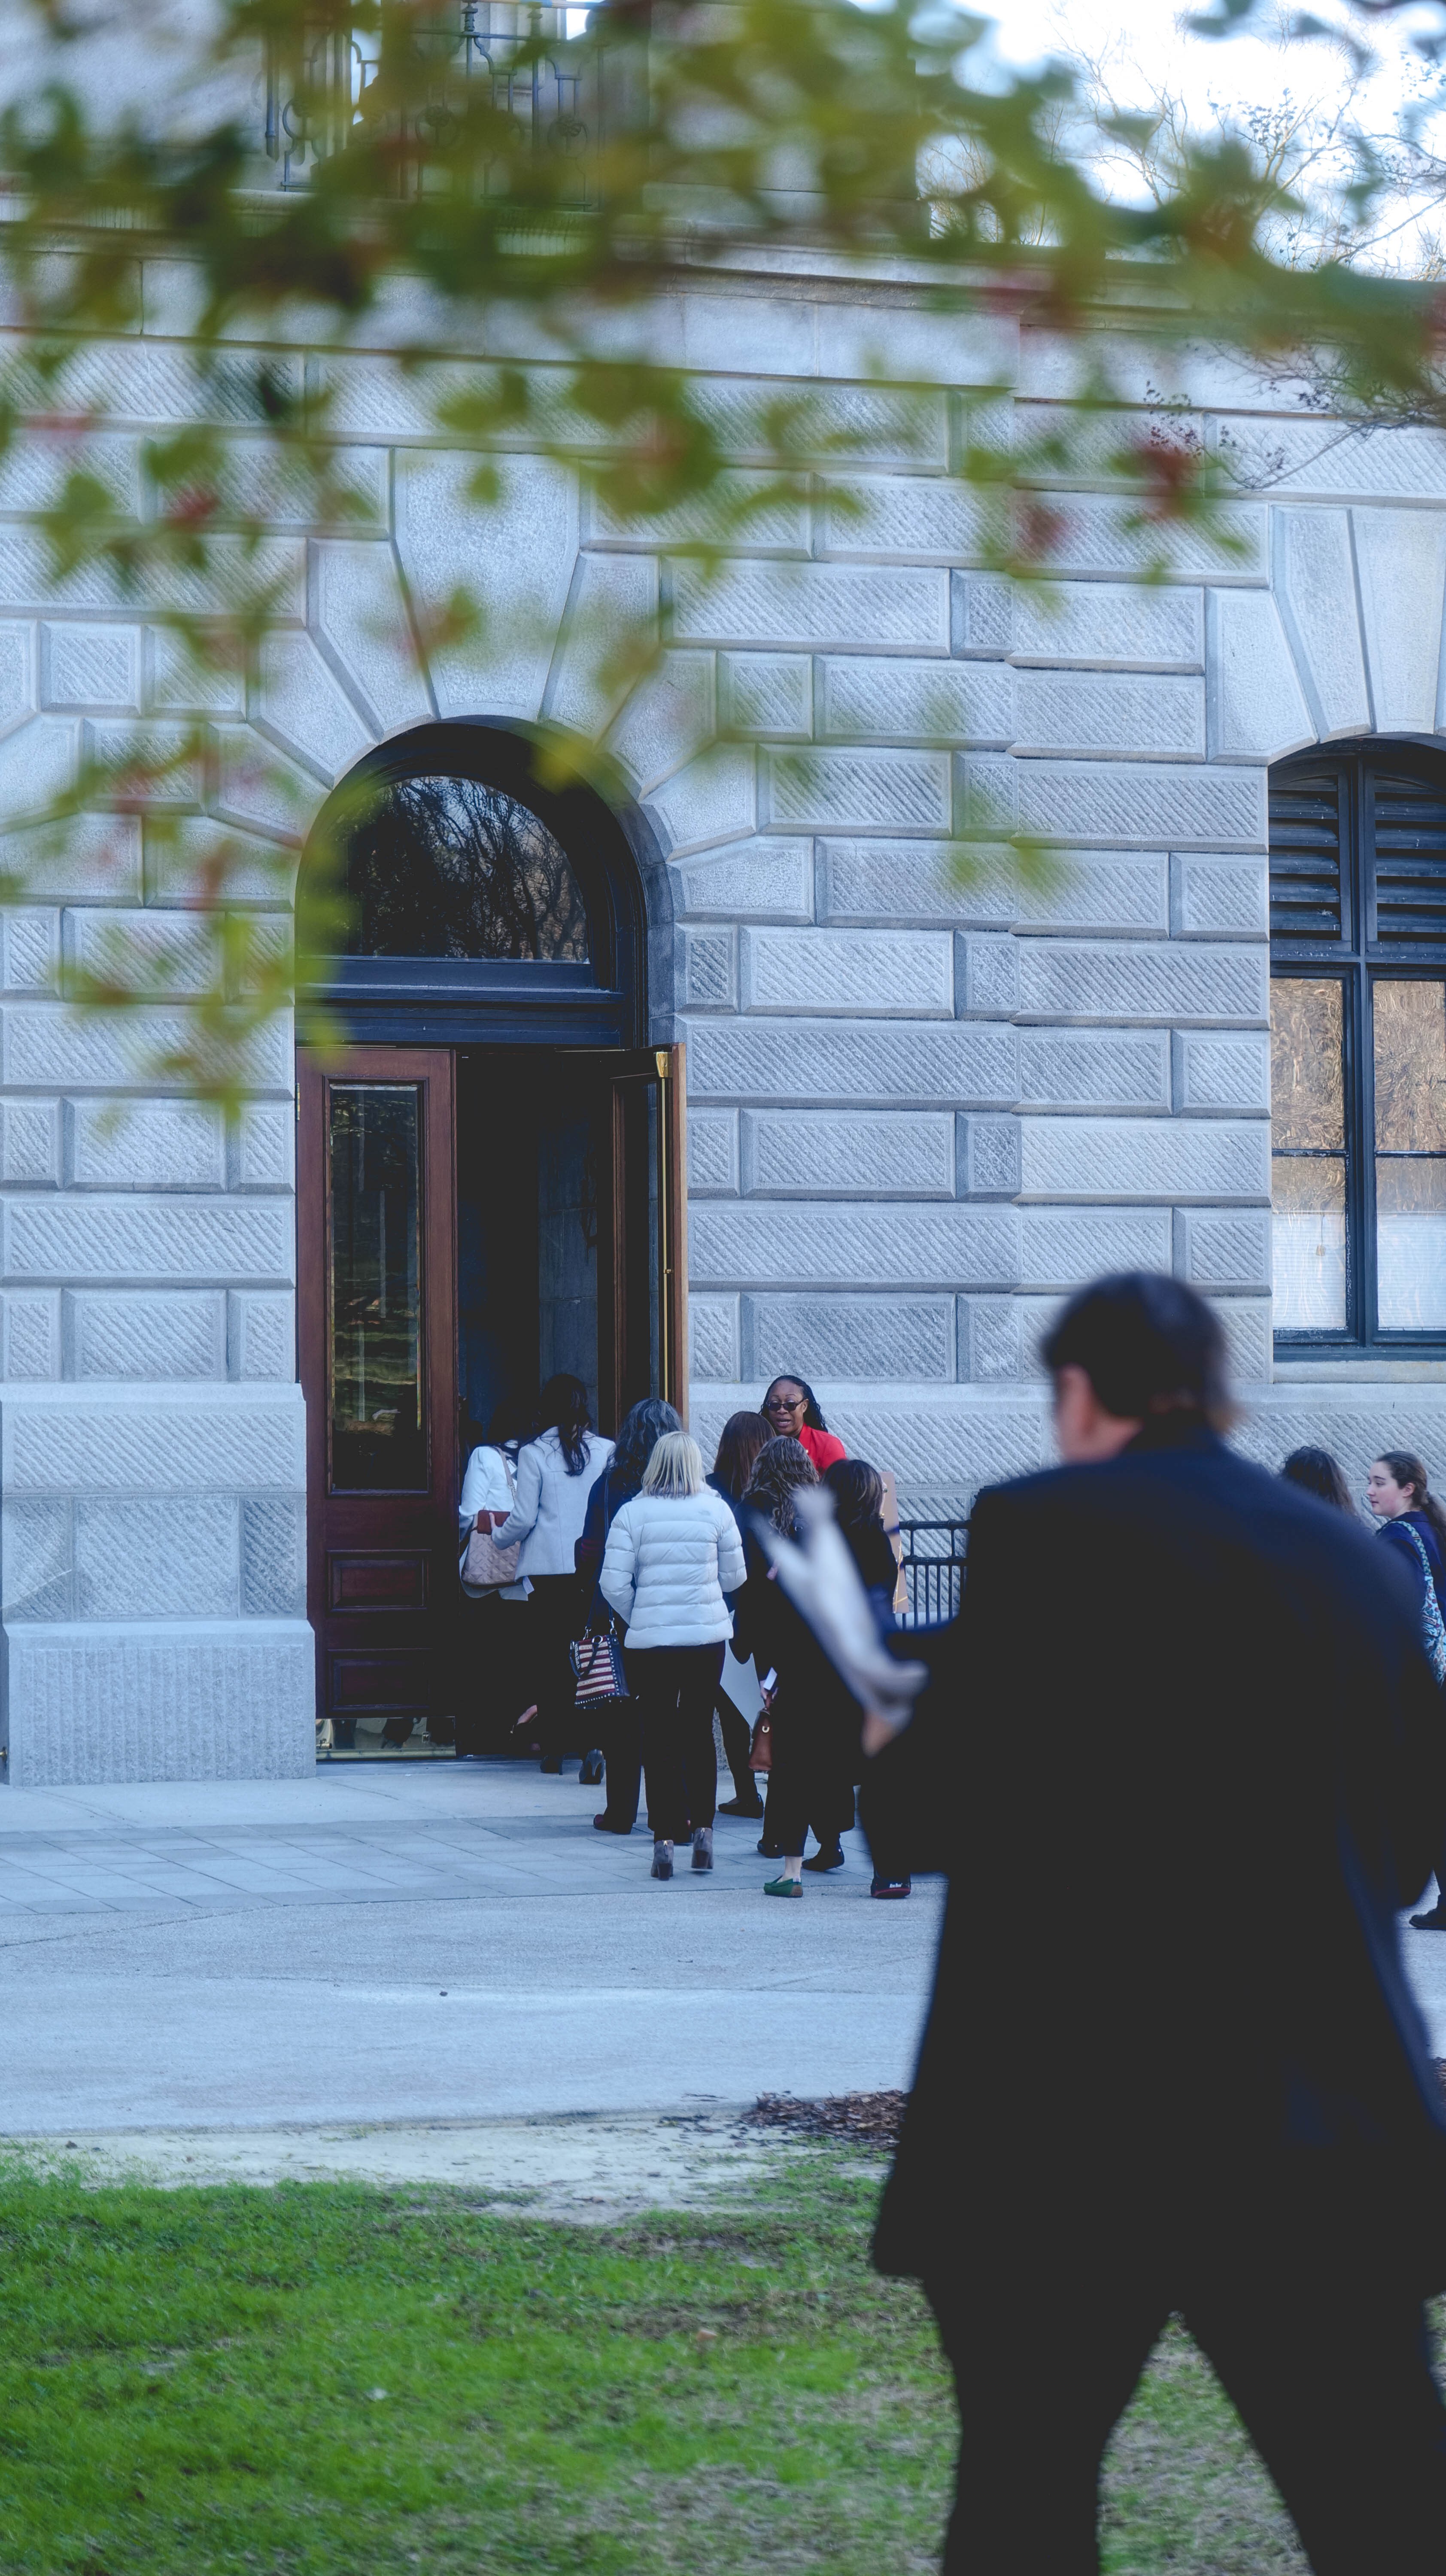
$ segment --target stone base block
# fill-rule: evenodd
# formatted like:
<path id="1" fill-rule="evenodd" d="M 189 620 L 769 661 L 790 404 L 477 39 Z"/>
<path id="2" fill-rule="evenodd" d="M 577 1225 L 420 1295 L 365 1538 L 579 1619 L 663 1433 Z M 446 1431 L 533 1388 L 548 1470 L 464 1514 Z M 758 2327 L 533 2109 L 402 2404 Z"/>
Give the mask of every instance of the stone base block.
<path id="1" fill-rule="evenodd" d="M 315 1762 L 315 1664 L 312 1632 L 303 1620 L 201 1620 L 122 1623 L 7 1623 L 4 1629 L 9 1784 L 29 1788 L 128 1782 L 303 1777 Z"/>
<path id="2" fill-rule="evenodd" d="M 966 1512 L 980 1487 L 1055 1464 L 1047 1385 L 813 1381 L 824 1417 L 853 1455 L 894 1471 L 905 1518 L 951 1517 Z M 1353 1494 L 1360 1497 L 1369 1463 L 1386 1449 L 1409 1449 L 1422 1457 L 1434 1488 L 1446 1493 L 1446 1382 L 1334 1382 L 1326 1375 L 1237 1388 L 1240 1418 L 1231 1440 L 1242 1452 L 1273 1472 L 1296 1446 L 1322 1445 L 1337 1458 Z M 732 1411 L 759 1405 L 765 1382 L 696 1382 L 691 1390 L 690 1425 L 710 1465 L 723 1423 Z M 794 1365 L 809 1370 L 810 1352 L 801 1343 Z"/>

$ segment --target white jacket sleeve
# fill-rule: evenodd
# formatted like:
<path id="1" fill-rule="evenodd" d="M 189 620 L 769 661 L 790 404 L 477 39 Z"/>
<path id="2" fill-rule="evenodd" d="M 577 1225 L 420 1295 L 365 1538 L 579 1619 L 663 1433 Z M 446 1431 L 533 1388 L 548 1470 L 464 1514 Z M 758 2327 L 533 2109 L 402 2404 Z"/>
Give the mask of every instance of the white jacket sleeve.
<path id="1" fill-rule="evenodd" d="M 744 1587 L 747 1571 L 743 1548 L 734 1516 L 726 1505 L 721 1505 L 718 1520 L 718 1576 L 719 1588 L 725 1597 L 736 1595 Z"/>
<path id="2" fill-rule="evenodd" d="M 484 1444 L 474 1448 L 468 1460 L 458 1506 L 459 1528 L 462 1535 L 466 1535 L 477 1512 L 481 1510 L 509 1512 L 513 1503 L 501 1454 L 496 1448 Z"/>
<path id="3" fill-rule="evenodd" d="M 522 1542 L 536 1525 L 540 1507 L 542 1475 L 541 1459 L 535 1444 L 528 1444 L 520 1451 L 516 1473 L 517 1497 L 508 1518 L 501 1528 L 493 1532 L 494 1544 L 502 1549 Z"/>
<path id="4" fill-rule="evenodd" d="M 608 1534 L 599 1581 L 604 1596 L 626 1624 L 631 1621 L 635 1601 L 638 1547 L 638 1535 L 627 1504 L 614 1517 Z"/>

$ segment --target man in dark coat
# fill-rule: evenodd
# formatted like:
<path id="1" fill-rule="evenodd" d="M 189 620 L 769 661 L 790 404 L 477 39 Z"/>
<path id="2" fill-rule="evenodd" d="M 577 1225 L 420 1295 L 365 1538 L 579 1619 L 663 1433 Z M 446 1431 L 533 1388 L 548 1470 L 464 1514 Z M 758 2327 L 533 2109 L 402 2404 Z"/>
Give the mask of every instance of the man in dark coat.
<path id="1" fill-rule="evenodd" d="M 1446 2418 L 1428 2366 L 1422 2298 L 1446 2284 L 1446 2125 L 1426 2039 L 1401 1967 L 1395 1916 L 1427 1880 L 1446 1817 L 1446 1708 L 1423 1657 L 1406 1587 L 1363 1529 L 1233 1454 L 1216 1427 L 1228 1418 L 1221 1337 L 1210 1309 L 1174 1280 L 1132 1273 L 1077 1297 L 1047 1343 L 1062 1468 L 983 1493 L 975 1507 L 961 1617 L 932 1641 L 930 1680 L 911 1723 L 870 1762 L 863 1812 L 871 1839 L 951 1881 L 931 2012 L 875 2249 L 880 2268 L 923 2279 L 958 2383 L 963 2437 L 948 2576 L 1093 2576 L 1100 2454 L 1169 2313 L 1178 2311 L 1231 2394 L 1280 2489 L 1318 2576 L 1415 2576 L 1446 2563 Z"/>

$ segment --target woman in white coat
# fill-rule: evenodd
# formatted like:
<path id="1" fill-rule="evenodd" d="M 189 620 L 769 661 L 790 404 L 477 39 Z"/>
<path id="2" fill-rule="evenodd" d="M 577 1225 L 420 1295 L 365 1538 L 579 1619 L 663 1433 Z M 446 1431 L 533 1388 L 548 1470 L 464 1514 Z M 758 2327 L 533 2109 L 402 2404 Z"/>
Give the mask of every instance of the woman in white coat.
<path id="1" fill-rule="evenodd" d="M 504 1549 L 521 1542 L 517 1574 L 530 1585 L 528 1608 L 529 1690 L 537 1705 L 543 1770 L 557 1774 L 572 1718 L 573 1682 L 569 1646 L 581 1613 L 574 1551 L 583 1529 L 590 1489 L 613 1455 L 613 1444 L 592 1430 L 586 1388 L 576 1376 L 561 1373 L 548 1381 L 539 1400 L 540 1434 L 520 1450 L 516 1472 L 516 1497 L 509 1514 L 493 1527 L 494 1543 Z"/>
<path id="2" fill-rule="evenodd" d="M 512 1750 L 508 1737 L 526 1704 L 520 1650 L 526 1627 L 524 1609 L 529 1587 L 519 1573 L 508 1582 L 474 1586 L 466 1577 L 468 1545 L 474 1530 L 488 1531 L 506 1521 L 516 1500 L 516 1472 L 520 1452 L 530 1426 L 530 1410 L 515 1398 L 506 1398 L 493 1409 L 486 1440 L 470 1451 L 458 1506 L 462 1613 L 459 1624 L 454 1696 L 457 1756 Z"/>
<path id="3" fill-rule="evenodd" d="M 648 1805 L 654 1838 L 652 1876 L 666 1880 L 673 1876 L 675 1842 L 692 1832 L 692 1868 L 711 1870 L 717 1781 L 712 1718 L 732 1616 L 723 1595 L 738 1592 L 745 1579 L 744 1556 L 733 1514 L 724 1498 L 706 1487 L 701 1451 L 688 1434 L 675 1431 L 657 1440 L 638 1494 L 617 1512 L 609 1529 L 600 1580 L 604 1596 L 625 1621 L 626 1677 L 639 1704 Z"/>

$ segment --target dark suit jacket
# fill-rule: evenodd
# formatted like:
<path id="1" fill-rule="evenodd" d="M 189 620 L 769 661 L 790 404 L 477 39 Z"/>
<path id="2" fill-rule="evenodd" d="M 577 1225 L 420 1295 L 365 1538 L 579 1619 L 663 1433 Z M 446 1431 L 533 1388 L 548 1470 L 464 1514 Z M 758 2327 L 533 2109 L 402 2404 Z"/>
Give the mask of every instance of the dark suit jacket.
<path id="1" fill-rule="evenodd" d="M 1425 1885 L 1446 1821 L 1446 1706 L 1421 1653 L 1409 1592 L 1388 1552 L 1350 1520 L 1246 1462 L 1210 1434 L 1165 1426 L 1107 1465 L 1065 1468 L 984 1493 L 975 1509 L 961 1617 L 932 1641 L 933 1678 L 910 1727 L 867 1768 L 863 1821 L 892 1859 L 951 1877 L 932 2008 L 875 2252 L 884 2269 L 927 2273 L 1046 2235 L 1064 2249 L 1084 2230 L 1166 2247 L 1211 2228 L 1378 2236 L 1382 2259 L 1403 2255 L 1428 2287 L 1446 2284 L 1446 2127 L 1424 2032 L 1403 1975 L 1395 1916 Z"/>

